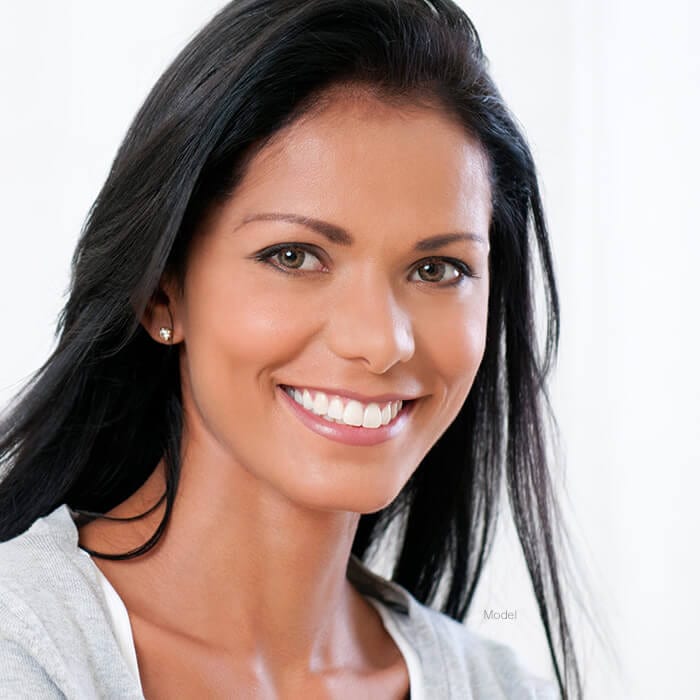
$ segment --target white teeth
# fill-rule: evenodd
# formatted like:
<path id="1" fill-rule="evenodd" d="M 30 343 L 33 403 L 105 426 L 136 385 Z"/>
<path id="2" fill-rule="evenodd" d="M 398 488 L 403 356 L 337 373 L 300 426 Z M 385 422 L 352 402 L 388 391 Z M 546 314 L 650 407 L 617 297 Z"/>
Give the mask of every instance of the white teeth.
<path id="1" fill-rule="evenodd" d="M 303 405 L 306 409 L 311 411 L 313 408 L 313 401 L 311 395 L 309 391 L 305 389 L 303 392 Z"/>
<path id="2" fill-rule="evenodd" d="M 391 404 L 387 404 L 381 411 L 381 421 L 382 425 L 386 425 L 392 418 L 392 409 Z"/>
<path id="3" fill-rule="evenodd" d="M 354 400 L 348 400 L 346 404 L 339 396 L 330 397 L 322 392 L 316 392 L 314 397 L 308 389 L 301 390 L 296 388 L 288 387 L 284 390 L 299 404 L 309 411 L 330 422 L 351 425 L 356 427 L 375 428 L 386 425 L 394 419 L 403 405 L 403 400 L 389 402 L 382 407 L 373 402 L 365 406 L 361 402 Z"/>
<path id="4" fill-rule="evenodd" d="M 344 411 L 342 419 L 344 423 L 358 427 L 363 424 L 364 410 L 362 404 L 355 400 L 351 400 L 347 404 Z"/>
<path id="5" fill-rule="evenodd" d="M 374 403 L 372 403 L 365 409 L 362 423 L 363 427 L 376 428 L 381 425 L 381 411 L 378 405 Z"/>
<path id="6" fill-rule="evenodd" d="M 327 413 L 327 416 L 336 420 L 342 420 L 344 411 L 342 402 L 339 398 L 335 397 L 330 401 Z"/>
<path id="7" fill-rule="evenodd" d="M 314 400 L 313 407 L 313 412 L 319 415 L 323 415 L 327 414 L 329 403 L 328 398 L 324 393 L 318 392 Z"/>

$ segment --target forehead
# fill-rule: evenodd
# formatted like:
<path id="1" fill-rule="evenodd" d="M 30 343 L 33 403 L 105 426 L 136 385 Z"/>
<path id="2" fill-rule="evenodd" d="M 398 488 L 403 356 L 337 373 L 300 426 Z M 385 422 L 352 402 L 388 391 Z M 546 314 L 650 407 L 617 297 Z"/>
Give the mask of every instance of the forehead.
<path id="1" fill-rule="evenodd" d="M 326 99 L 321 107 L 297 120 L 274 136 L 251 161 L 234 197 L 244 215 L 262 207 L 293 211 L 309 216 L 336 216 L 348 221 L 360 215 L 414 228 L 418 220 L 424 227 L 466 224 L 487 231 L 491 212 L 487 158 L 479 142 L 441 109 L 425 106 L 398 106 L 384 102 L 379 97 L 338 94 Z"/>

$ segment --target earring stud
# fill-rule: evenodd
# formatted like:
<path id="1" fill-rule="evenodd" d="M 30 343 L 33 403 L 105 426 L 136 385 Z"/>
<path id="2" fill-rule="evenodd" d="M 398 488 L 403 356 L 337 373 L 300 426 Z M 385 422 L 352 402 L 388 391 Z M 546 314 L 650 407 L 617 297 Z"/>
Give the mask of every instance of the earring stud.
<path id="1" fill-rule="evenodd" d="M 161 327 L 159 331 L 160 338 L 165 342 L 168 343 L 172 340 L 172 329 L 165 327 Z"/>

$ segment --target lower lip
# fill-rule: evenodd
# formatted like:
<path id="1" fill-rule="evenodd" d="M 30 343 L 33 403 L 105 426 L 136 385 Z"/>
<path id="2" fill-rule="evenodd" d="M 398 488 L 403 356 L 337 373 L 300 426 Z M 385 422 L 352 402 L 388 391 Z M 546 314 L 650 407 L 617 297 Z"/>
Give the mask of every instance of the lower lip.
<path id="1" fill-rule="evenodd" d="M 318 434 L 331 440 L 347 444 L 359 446 L 369 446 L 379 444 L 397 436 L 406 426 L 417 400 L 404 404 L 401 410 L 391 422 L 384 426 L 374 428 L 358 427 L 330 422 L 309 411 L 296 402 L 279 384 L 276 388 L 281 395 L 283 402 L 287 404 L 304 425 Z"/>

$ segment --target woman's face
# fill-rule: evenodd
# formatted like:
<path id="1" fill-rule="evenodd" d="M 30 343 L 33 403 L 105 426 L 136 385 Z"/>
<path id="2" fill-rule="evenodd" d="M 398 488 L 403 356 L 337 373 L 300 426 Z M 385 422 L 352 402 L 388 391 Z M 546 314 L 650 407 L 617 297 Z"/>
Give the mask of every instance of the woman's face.
<path id="1" fill-rule="evenodd" d="M 183 297 L 171 297 L 176 342 L 181 341 L 182 386 L 189 454 L 202 449 L 226 469 L 241 470 L 297 503 L 323 510 L 374 512 L 392 502 L 428 451 L 455 418 L 467 396 L 484 351 L 489 288 L 488 233 L 491 210 L 486 160 L 478 144 L 442 113 L 421 108 L 399 110 L 367 97 L 365 101 L 334 98 L 323 111 L 294 123 L 257 154 L 232 198 L 205 219 L 189 256 Z M 394 417 L 392 398 L 416 399 Z M 307 407 L 300 406 L 282 387 L 296 387 L 296 395 Z M 321 417 L 329 412 L 344 424 Z"/>

